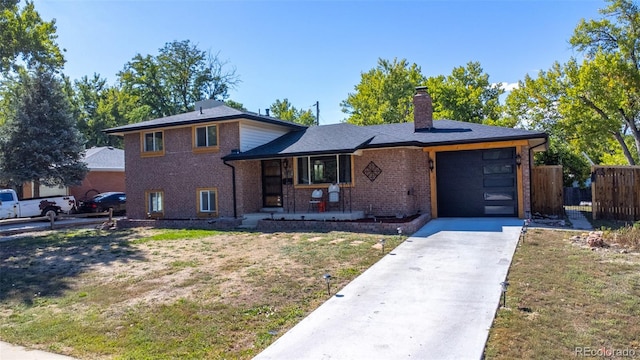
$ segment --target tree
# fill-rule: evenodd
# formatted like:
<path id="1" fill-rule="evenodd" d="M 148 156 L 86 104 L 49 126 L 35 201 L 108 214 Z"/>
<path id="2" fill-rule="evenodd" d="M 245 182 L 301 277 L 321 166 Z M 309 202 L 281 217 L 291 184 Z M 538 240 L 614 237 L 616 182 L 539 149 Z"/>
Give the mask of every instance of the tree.
<path id="1" fill-rule="evenodd" d="M 64 59 L 61 51 L 56 42 L 56 32 L 55 20 L 48 22 L 43 21 L 32 2 L 27 1 L 26 5 L 22 8 L 18 7 L 19 0 L 0 0 L 0 74 L 5 74 L 17 68 L 16 60 L 20 58 L 27 66 L 31 67 L 37 64 L 58 68 L 64 64 Z"/>
<path id="2" fill-rule="evenodd" d="M 100 137 L 101 129 L 96 129 L 94 125 L 97 114 L 99 103 L 104 100 L 108 87 L 105 79 L 101 78 L 99 74 L 94 74 L 92 78 L 84 76 L 79 80 L 74 81 L 69 94 L 74 110 L 78 130 L 83 134 L 87 142 L 86 147 L 96 146 L 99 142 L 97 138 Z"/>
<path id="3" fill-rule="evenodd" d="M 635 160 L 629 149 L 625 147 L 626 142 L 623 135 L 628 134 L 633 137 L 635 144 L 635 158 L 640 157 L 640 13 L 637 3 L 627 0 L 608 0 L 609 6 L 599 11 L 605 17 L 597 20 L 582 20 L 576 28 L 570 42 L 573 47 L 585 54 L 587 58 L 575 76 L 582 76 L 586 80 L 582 87 L 584 92 L 579 96 L 582 104 L 590 113 L 601 121 L 620 124 L 618 131 L 614 135 L 629 164 L 634 164 Z"/>
<path id="4" fill-rule="evenodd" d="M 218 58 L 218 54 L 214 55 L 200 50 L 188 40 L 166 43 L 157 56 L 137 54 L 124 68 L 118 75 L 123 90 L 139 98 L 142 104 L 150 107 L 152 117 L 161 117 L 185 112 L 193 110 L 196 101 L 207 99 L 216 99 L 223 100 L 228 97 L 228 91 L 236 86 L 240 82 L 234 70 L 226 71 L 222 68 L 227 64 Z"/>
<path id="5" fill-rule="evenodd" d="M 499 98 L 504 91 L 500 86 L 489 83 L 489 75 L 484 72 L 479 62 L 470 62 L 465 66 L 455 67 L 450 75 L 425 78 L 421 73 L 420 67 L 414 63 L 410 65 L 405 59 L 391 61 L 379 59 L 377 67 L 361 75 L 361 82 L 355 88 L 356 92 L 349 94 L 347 99 L 341 103 L 342 111 L 350 115 L 346 122 L 362 125 L 409 122 L 413 121 L 413 106 L 412 101 L 416 86 L 426 85 L 433 100 L 434 119 L 448 119 L 475 123 L 504 124 L 509 122 L 501 121 L 502 109 Z"/>
<path id="6" fill-rule="evenodd" d="M 586 158 L 582 155 L 577 153 L 570 147 L 568 143 L 560 141 L 551 141 L 548 151 L 536 153 L 534 160 L 534 165 L 562 165 L 563 175 L 563 187 L 572 187 L 575 181 L 581 187 L 585 186 L 585 181 L 590 177 L 590 166 Z"/>
<path id="7" fill-rule="evenodd" d="M 235 109 L 242 111 L 247 111 L 247 110 L 242 103 L 237 102 L 233 100 L 226 100 L 225 103 L 228 106 Z"/>
<path id="8" fill-rule="evenodd" d="M 286 98 L 282 101 L 278 99 L 270 106 L 271 115 L 282 120 L 288 121 L 308 126 L 314 125 L 318 122 L 316 118 L 310 110 L 296 109 Z"/>
<path id="9" fill-rule="evenodd" d="M 371 125 L 387 123 L 400 123 L 413 121 L 413 111 L 412 100 L 416 87 L 424 84 L 426 80 L 422 74 L 419 66 L 415 64 L 409 64 L 406 59 L 398 61 L 396 57 L 393 61 L 378 59 L 377 67 L 361 75 L 361 82 L 355 86 L 355 93 L 349 93 L 347 99 L 341 102 L 342 111 L 349 115 L 346 122 L 358 125 Z"/>
<path id="10" fill-rule="evenodd" d="M 110 128 L 143 121 L 152 117 L 152 111 L 150 106 L 142 104 L 138 97 L 117 87 L 110 87 L 103 92 L 103 96 L 98 103 L 95 116 L 88 123 L 90 130 L 88 134 L 89 138 L 87 144 L 89 146 L 113 146 L 119 148 L 123 148 L 122 138 L 105 134 L 102 130 Z"/>
<path id="11" fill-rule="evenodd" d="M 434 103 L 434 111 L 433 115 L 435 119 L 446 119 L 476 123 L 495 122 L 501 117 L 502 109 L 499 98 L 504 92 L 500 85 L 494 85 L 489 82 L 489 75 L 485 73 L 479 62 L 470 62 L 465 66 L 455 67 L 450 75 L 427 78 L 427 86 Z"/>
<path id="12" fill-rule="evenodd" d="M 82 162 L 83 142 L 80 134 L 77 130 L 75 121 L 72 116 L 68 100 L 63 90 L 61 81 L 50 71 L 38 71 L 22 78 L 23 90 L 20 97 L 15 103 L 16 109 L 1 130 L 0 137 L 0 181 L 18 187 L 30 181 L 47 185 L 77 185 L 83 180 L 87 172 L 86 164 Z"/>

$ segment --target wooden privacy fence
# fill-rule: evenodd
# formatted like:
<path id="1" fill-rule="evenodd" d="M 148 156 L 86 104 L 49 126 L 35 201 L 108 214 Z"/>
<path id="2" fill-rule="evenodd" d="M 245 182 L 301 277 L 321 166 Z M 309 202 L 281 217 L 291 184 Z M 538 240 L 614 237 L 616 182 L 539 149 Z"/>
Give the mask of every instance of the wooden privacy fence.
<path id="1" fill-rule="evenodd" d="M 632 221 L 640 220 L 640 166 L 592 166 L 592 177 L 593 219 L 610 219 Z"/>
<path id="2" fill-rule="evenodd" d="M 532 194 L 532 210 L 534 214 L 537 213 L 548 215 L 556 215 L 560 216 L 564 215 L 563 202 L 563 179 L 562 166 L 557 165 L 551 166 L 536 166 L 532 168 L 531 178 Z"/>

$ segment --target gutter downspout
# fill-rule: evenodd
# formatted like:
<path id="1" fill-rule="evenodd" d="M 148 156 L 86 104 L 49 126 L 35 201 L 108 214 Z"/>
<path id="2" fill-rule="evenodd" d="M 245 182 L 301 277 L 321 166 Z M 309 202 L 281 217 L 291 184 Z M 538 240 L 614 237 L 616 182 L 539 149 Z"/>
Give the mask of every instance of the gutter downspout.
<path id="1" fill-rule="evenodd" d="M 231 167 L 232 171 L 232 188 L 233 202 L 233 206 L 234 218 L 237 218 L 237 207 L 236 186 L 236 171 L 235 167 L 230 164 L 225 160 L 224 159 L 223 163 L 228 166 Z"/>
<path id="2" fill-rule="evenodd" d="M 533 149 L 545 145 L 549 142 L 549 140 L 548 135 L 545 139 L 545 141 L 535 146 L 529 148 L 528 152 L 529 162 L 529 176 L 531 182 L 531 177 L 533 165 L 532 156 L 533 158 Z M 533 197 L 533 187 L 529 185 L 529 192 L 530 192 L 529 196 L 530 202 L 530 206 L 532 206 L 531 201 Z M 532 209 L 530 209 L 530 217 Z M 526 211 L 525 213 L 525 218 L 526 216 Z"/>

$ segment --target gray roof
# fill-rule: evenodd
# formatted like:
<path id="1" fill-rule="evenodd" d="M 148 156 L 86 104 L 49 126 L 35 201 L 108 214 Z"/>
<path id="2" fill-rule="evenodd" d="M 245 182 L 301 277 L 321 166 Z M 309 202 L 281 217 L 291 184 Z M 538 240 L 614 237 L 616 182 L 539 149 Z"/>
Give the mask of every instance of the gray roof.
<path id="1" fill-rule="evenodd" d="M 416 146 L 421 147 L 451 144 L 459 144 L 527 139 L 546 139 L 548 134 L 527 130 L 492 126 L 448 120 L 435 120 L 433 130 L 423 130 L 415 131 L 414 123 L 407 123 L 366 126 L 360 126 L 344 123 L 311 127 L 302 130 L 290 132 L 271 142 L 245 152 L 227 155 L 224 160 L 233 160 L 271 158 L 321 154 L 351 153 L 360 149 L 366 149 L 405 146 Z"/>
<path id="2" fill-rule="evenodd" d="M 294 130 L 298 130 L 306 128 L 305 126 L 267 116 L 261 115 L 251 112 L 238 110 L 225 105 L 221 105 L 210 108 L 165 117 L 107 129 L 103 131 L 108 134 L 122 134 L 128 132 L 173 126 L 183 126 L 206 122 L 227 120 L 240 119 L 248 119 L 260 122 L 274 124 L 288 127 Z"/>
<path id="3" fill-rule="evenodd" d="M 124 150 L 118 149 L 111 147 L 93 147 L 85 151 L 84 160 L 90 171 L 125 171 L 125 161 Z"/>

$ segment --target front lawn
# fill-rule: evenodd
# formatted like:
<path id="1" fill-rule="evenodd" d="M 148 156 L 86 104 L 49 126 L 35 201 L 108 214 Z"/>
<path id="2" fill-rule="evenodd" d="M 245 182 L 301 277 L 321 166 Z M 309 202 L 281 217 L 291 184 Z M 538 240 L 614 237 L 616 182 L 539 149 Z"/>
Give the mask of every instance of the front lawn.
<path id="1" fill-rule="evenodd" d="M 398 245 L 405 237 L 346 233 L 285 233 L 217 232 L 213 231 L 136 229 L 111 232 L 92 230 L 66 231 L 18 239 L 0 243 L 0 339 L 7 342 L 87 359 L 111 358 L 130 359 L 174 358 L 187 359 L 252 358 L 328 298 L 326 283 L 322 277 L 326 272 L 332 275 L 331 289 L 334 293 L 382 257 L 379 240 L 385 238 L 387 251 Z"/>
<path id="2" fill-rule="evenodd" d="M 634 247 L 627 241 L 628 247 L 590 248 L 580 241 L 570 240 L 577 233 L 548 230 L 530 229 L 524 242 L 517 248 L 508 277 L 510 284 L 507 293 L 507 307 L 499 309 L 491 331 L 485 353 L 486 359 L 564 359 L 584 356 L 602 358 L 640 357 L 640 325 L 637 320 L 640 316 L 640 254 L 632 251 Z M 607 243 L 621 242 L 623 235 L 610 231 L 605 233 Z"/>

